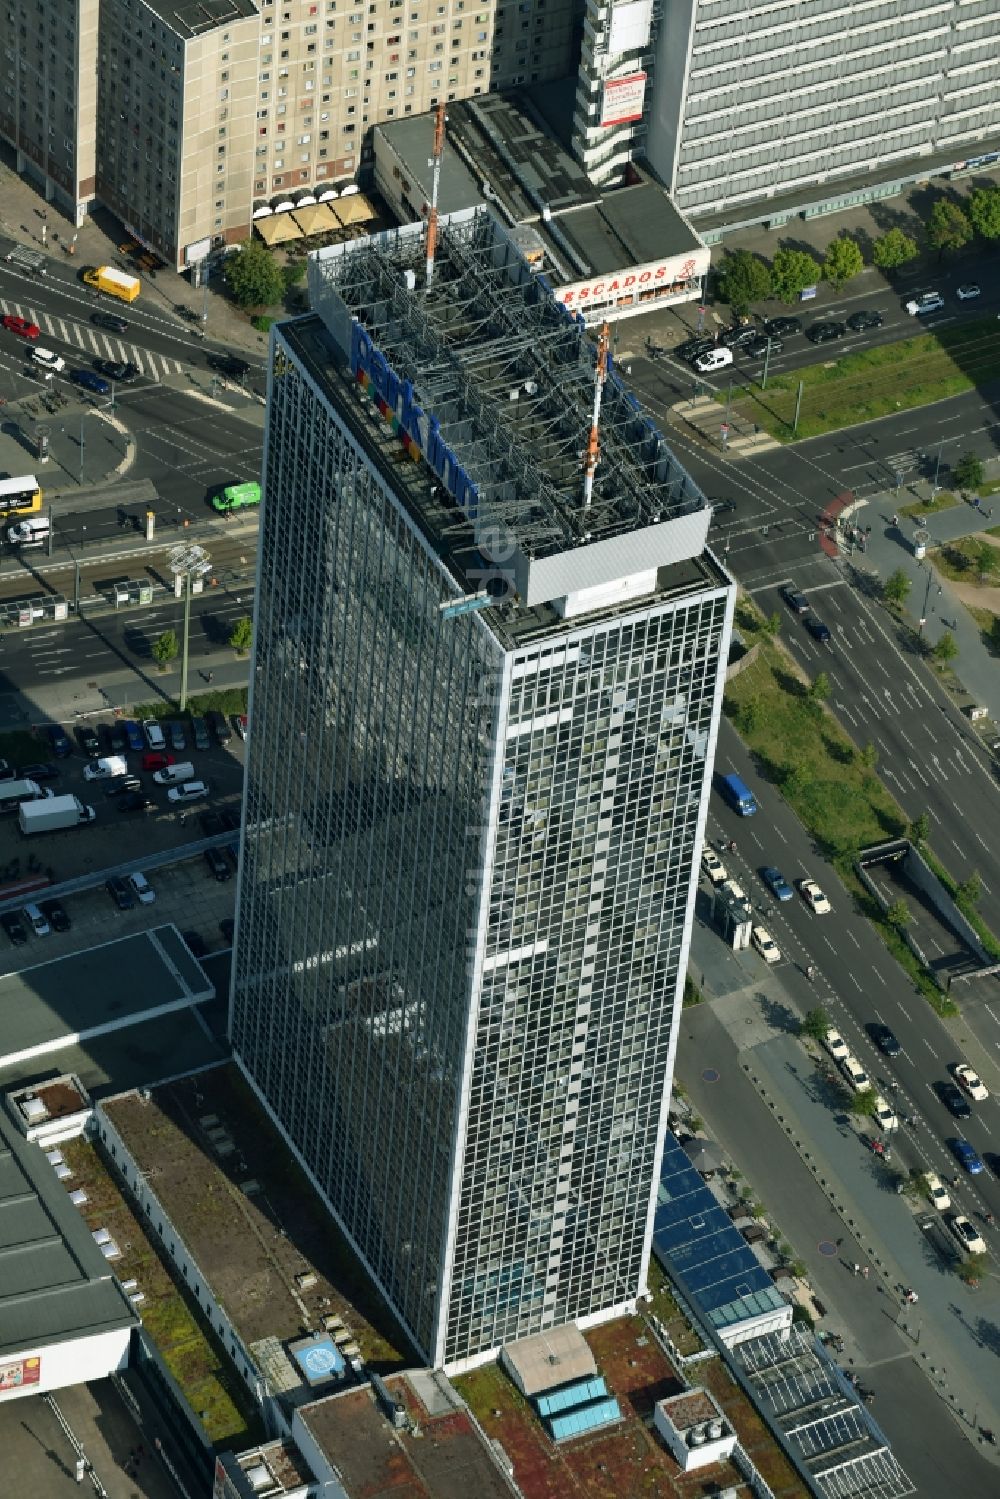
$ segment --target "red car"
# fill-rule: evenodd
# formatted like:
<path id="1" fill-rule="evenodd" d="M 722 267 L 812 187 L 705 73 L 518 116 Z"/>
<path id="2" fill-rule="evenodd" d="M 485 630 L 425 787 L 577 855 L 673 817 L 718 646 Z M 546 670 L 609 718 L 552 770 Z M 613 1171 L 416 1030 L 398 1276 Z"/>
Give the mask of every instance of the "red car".
<path id="1" fill-rule="evenodd" d="M 37 325 L 22 317 L 13 315 L 5 315 L 2 320 L 3 327 L 19 336 L 32 340 L 40 338 L 40 329 Z"/>
<path id="2" fill-rule="evenodd" d="M 141 767 L 143 771 L 156 771 L 161 770 L 175 763 L 175 756 L 170 753 L 147 751 L 141 756 Z"/>

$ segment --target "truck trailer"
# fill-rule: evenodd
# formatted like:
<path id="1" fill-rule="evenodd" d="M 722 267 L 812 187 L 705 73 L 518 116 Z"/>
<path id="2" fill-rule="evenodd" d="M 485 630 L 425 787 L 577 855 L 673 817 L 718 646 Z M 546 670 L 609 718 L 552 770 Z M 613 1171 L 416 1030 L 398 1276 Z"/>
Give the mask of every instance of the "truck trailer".
<path id="1" fill-rule="evenodd" d="M 141 282 L 139 278 L 106 265 L 86 270 L 83 274 L 84 282 L 100 291 L 113 296 L 128 303 L 132 302 L 139 296 L 141 289 Z"/>
<path id="2" fill-rule="evenodd" d="M 65 794 L 41 800 L 25 802 L 20 805 L 18 814 L 21 832 L 27 835 L 85 825 L 94 822 L 96 815 L 94 809 L 81 803 L 75 795 Z"/>

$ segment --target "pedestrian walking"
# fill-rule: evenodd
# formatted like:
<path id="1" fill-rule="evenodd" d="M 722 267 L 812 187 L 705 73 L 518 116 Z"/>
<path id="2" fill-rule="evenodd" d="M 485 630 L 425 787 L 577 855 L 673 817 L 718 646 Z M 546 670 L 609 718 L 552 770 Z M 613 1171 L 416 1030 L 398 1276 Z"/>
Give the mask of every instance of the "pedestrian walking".
<path id="1" fill-rule="evenodd" d="M 893 527 L 899 527 L 899 518 L 898 514 L 894 513 L 892 517 L 892 522 Z"/>
<path id="2" fill-rule="evenodd" d="M 858 1263 L 854 1263 L 852 1269 L 853 1267 L 853 1274 L 856 1278 L 860 1273 L 860 1266 Z"/>
<path id="3" fill-rule="evenodd" d="M 862 1274 L 863 1278 L 867 1281 L 869 1277 L 870 1269 L 869 1265 L 865 1265 L 862 1270 Z"/>

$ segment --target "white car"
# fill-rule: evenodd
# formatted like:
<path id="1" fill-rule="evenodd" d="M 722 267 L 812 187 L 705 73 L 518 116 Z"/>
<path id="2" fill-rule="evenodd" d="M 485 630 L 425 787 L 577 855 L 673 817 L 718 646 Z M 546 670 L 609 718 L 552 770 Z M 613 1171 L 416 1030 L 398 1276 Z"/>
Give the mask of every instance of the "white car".
<path id="1" fill-rule="evenodd" d="M 209 788 L 205 782 L 196 780 L 183 783 L 182 785 L 170 789 L 167 794 L 170 802 L 174 803 L 190 801 L 208 796 Z"/>
<path id="2" fill-rule="evenodd" d="M 969 1065 L 964 1063 L 955 1066 L 953 1072 L 956 1082 L 974 1101 L 981 1102 L 989 1099 L 989 1091 L 975 1072 Z"/>
<path id="3" fill-rule="evenodd" d="M 36 937 L 43 937 L 50 934 L 51 929 L 48 921 L 38 905 L 30 902 L 23 909 L 23 915 L 30 924 Z"/>
<path id="4" fill-rule="evenodd" d="M 933 291 L 922 294 L 906 303 L 906 310 L 909 315 L 920 316 L 939 310 L 945 306 L 944 300 L 940 293 Z"/>
<path id="5" fill-rule="evenodd" d="M 968 283 L 958 287 L 956 291 L 957 298 L 962 301 L 978 298 L 981 294 L 981 289 L 979 285 L 975 283 Z"/>
<path id="6" fill-rule="evenodd" d="M 962 1247 L 970 1254 L 976 1255 L 987 1253 L 987 1245 L 972 1223 L 966 1216 L 960 1214 L 950 1217 L 947 1221 L 949 1227 Z"/>
<path id="7" fill-rule="evenodd" d="M 810 878 L 799 879 L 798 887 L 802 897 L 814 914 L 828 914 L 832 909 L 829 901 L 816 881 Z"/>
<path id="8" fill-rule="evenodd" d="M 166 748 L 166 738 L 160 725 L 154 718 L 143 721 L 142 727 L 150 750 L 161 751 Z"/>
<path id="9" fill-rule="evenodd" d="M 65 370 L 66 366 L 65 359 L 50 350 L 35 346 L 30 351 L 31 361 L 46 369 L 57 373 Z"/>
<path id="10" fill-rule="evenodd" d="M 824 1039 L 824 1045 L 834 1059 L 839 1062 L 849 1055 L 849 1047 L 839 1032 L 834 1028 L 829 1028 L 826 1032 Z"/>
<path id="11" fill-rule="evenodd" d="M 767 964 L 773 964 L 779 962 L 781 958 L 781 951 L 764 927 L 755 925 L 752 929 L 751 937 L 752 945 Z"/>
<path id="12" fill-rule="evenodd" d="M 154 903 L 156 898 L 155 892 L 142 872 L 133 872 L 128 877 L 128 883 L 141 905 L 146 905 Z"/>
<path id="13" fill-rule="evenodd" d="M 698 372 L 706 373 L 732 365 L 734 360 L 733 350 L 729 348 L 720 346 L 709 350 L 694 361 L 694 367 Z"/>
<path id="14" fill-rule="evenodd" d="M 889 1132 L 898 1129 L 898 1122 L 897 1117 L 888 1102 L 881 1094 L 876 1094 L 874 1116 L 883 1131 Z"/>
<path id="15" fill-rule="evenodd" d="M 841 1069 L 847 1081 L 853 1090 L 857 1092 L 864 1092 L 871 1089 L 871 1081 L 855 1056 L 849 1052 L 840 1062 Z"/>
<path id="16" fill-rule="evenodd" d="M 722 885 L 728 878 L 727 871 L 715 852 L 710 849 L 704 849 L 701 862 L 703 872 L 708 876 L 713 886 Z"/>
<path id="17" fill-rule="evenodd" d="M 945 1212 L 951 1205 L 951 1200 L 939 1177 L 934 1172 L 928 1171 L 923 1177 L 931 1203 L 940 1211 Z"/>

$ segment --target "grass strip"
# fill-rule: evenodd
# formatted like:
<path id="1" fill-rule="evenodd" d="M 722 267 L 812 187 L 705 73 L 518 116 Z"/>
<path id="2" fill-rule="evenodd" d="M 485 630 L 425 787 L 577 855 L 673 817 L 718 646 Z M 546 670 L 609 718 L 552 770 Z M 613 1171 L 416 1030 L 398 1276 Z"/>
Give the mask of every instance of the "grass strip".
<path id="1" fill-rule="evenodd" d="M 788 442 L 809 438 L 907 409 L 919 407 L 978 388 L 1000 378 L 1000 345 L 994 319 L 978 318 L 970 322 L 845 355 L 825 363 L 808 366 L 770 379 L 764 392 L 750 386 L 734 393 L 736 414 L 766 429 L 777 441 Z M 799 381 L 804 388 L 797 430 L 792 432 Z"/>

